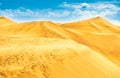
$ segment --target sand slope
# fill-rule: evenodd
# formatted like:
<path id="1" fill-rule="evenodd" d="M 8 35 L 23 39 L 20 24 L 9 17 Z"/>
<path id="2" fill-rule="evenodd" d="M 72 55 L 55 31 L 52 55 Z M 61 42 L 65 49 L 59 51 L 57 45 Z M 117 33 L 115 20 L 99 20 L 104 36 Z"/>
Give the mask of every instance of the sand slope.
<path id="1" fill-rule="evenodd" d="M 97 51 L 98 51 L 107 57 L 115 63 L 116 63 L 120 65 L 120 59 L 119 61 L 120 57 L 119 59 L 120 50 L 119 52 L 120 44 L 119 29 L 114 25 L 113 25 L 102 18 L 101 17 L 98 17 L 94 18 L 78 22 L 64 24 L 61 26 L 65 27 L 65 29 L 69 30 L 71 32 L 76 35 L 77 38 L 73 39 L 72 37 L 71 39 L 78 42 L 79 43 L 86 45 L 91 48 Z M 88 22 L 93 22 L 95 24 L 96 22 L 97 26 L 97 30 L 99 30 L 99 32 L 97 31 L 92 30 L 92 31 L 88 28 L 91 27 L 89 28 L 96 26 L 91 24 Z M 84 29 L 80 28 L 83 24 Z M 76 27 L 78 28 L 73 28 Z M 70 24 L 70 28 L 69 26 Z"/>
<path id="2" fill-rule="evenodd" d="M 0 27 L 5 27 L 6 26 L 15 24 L 16 23 L 12 21 L 9 19 L 4 17 L 0 17 Z"/>
<path id="3" fill-rule="evenodd" d="M 21 23 L 19 24 L 6 27 L 0 29 L 0 34 L 1 36 L 12 37 L 58 37 L 62 38 L 63 37 L 58 34 L 60 33 L 56 33 L 56 32 L 58 28 L 56 29 L 54 28 L 54 24 L 53 24 L 50 22 L 45 21 L 43 22 L 33 22 Z M 52 25 L 52 31 L 50 28 Z"/>
<path id="4" fill-rule="evenodd" d="M 106 32 L 111 33 L 109 32 L 115 33 L 120 32 L 120 30 L 114 25 L 108 22 L 104 19 L 100 17 L 96 17 L 94 18 L 93 18 L 81 21 L 70 23 L 61 24 L 61 26 L 66 27 L 64 28 L 75 29 L 81 31 L 97 32 L 99 32 L 108 33 Z"/>
<path id="5" fill-rule="evenodd" d="M 1 24 L 0 31 L 0 78 L 120 78 L 120 55 L 119 57 L 120 50 L 119 52 L 120 44 L 120 38 L 119 34 L 120 30 L 119 27 L 116 26 L 110 23 L 104 19 L 100 17 L 97 17 L 81 21 L 71 23 L 59 24 L 47 21 L 39 21 L 20 23 L 15 23 L 8 19 L 4 17 L 0 17 L 0 26 Z"/>
<path id="6" fill-rule="evenodd" d="M 0 46 L 1 47 L 0 51 L 0 58 L 2 58 L 0 64 L 0 71 L 1 77 L 6 78 L 14 78 L 12 77 L 19 78 L 29 78 L 27 77 L 34 78 L 81 78 L 79 77 L 88 78 L 111 78 L 118 78 L 120 77 L 119 73 L 120 73 L 119 69 L 120 70 L 119 66 L 118 66 L 103 56 L 85 46 L 74 42 L 70 40 L 56 39 L 38 39 L 40 40 L 32 39 L 23 39 L 22 41 L 24 41 L 24 44 L 20 46 L 14 44 L 20 44 L 19 41 L 21 41 L 21 40 L 14 39 L 15 43 L 13 43 L 11 39 L 9 39 L 8 45 L 4 46 Z M 31 41 L 31 40 L 35 41 L 33 40 L 37 41 L 37 46 L 34 41 L 30 43 L 25 41 L 26 40 Z"/>

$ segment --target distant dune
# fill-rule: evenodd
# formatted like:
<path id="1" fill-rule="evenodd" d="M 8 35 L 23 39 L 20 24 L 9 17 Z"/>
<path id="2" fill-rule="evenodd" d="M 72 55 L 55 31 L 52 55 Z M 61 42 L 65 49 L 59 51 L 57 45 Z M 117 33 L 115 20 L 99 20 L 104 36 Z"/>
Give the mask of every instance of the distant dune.
<path id="1" fill-rule="evenodd" d="M 91 32 L 99 32 L 108 33 L 106 32 L 110 33 L 111 32 L 115 33 L 120 32 L 120 30 L 114 25 L 108 22 L 104 19 L 100 17 L 96 17 L 94 18 L 85 20 L 76 22 L 62 24 L 60 25 L 66 28 L 79 30 L 80 31 L 84 31 L 88 32 L 86 31 Z"/>
<path id="2" fill-rule="evenodd" d="M 16 23 L 12 21 L 7 18 L 3 17 L 0 17 L 0 27 L 5 27 L 6 26 L 15 24 Z"/>
<path id="3" fill-rule="evenodd" d="M 20 23 L 16 23 L 4 17 L 0 17 L 0 78 L 120 78 L 120 46 L 120 28 L 100 17 L 91 18 L 86 20 L 75 22 L 70 23 L 58 24 L 52 22 L 46 21 L 39 21 Z"/>

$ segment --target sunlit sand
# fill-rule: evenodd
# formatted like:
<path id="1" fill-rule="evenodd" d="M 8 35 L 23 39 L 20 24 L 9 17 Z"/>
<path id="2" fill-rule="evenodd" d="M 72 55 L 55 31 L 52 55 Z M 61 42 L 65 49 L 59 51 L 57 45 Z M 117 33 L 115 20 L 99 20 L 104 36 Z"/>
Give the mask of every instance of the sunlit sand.
<path id="1" fill-rule="evenodd" d="M 47 21 L 37 21 L 33 22 L 17 23 L 12 21 L 7 18 L 3 17 L 0 17 L 0 78 L 120 78 L 120 28 L 116 26 L 104 19 L 100 17 L 91 18 L 86 20 L 69 23 L 59 24 Z"/>

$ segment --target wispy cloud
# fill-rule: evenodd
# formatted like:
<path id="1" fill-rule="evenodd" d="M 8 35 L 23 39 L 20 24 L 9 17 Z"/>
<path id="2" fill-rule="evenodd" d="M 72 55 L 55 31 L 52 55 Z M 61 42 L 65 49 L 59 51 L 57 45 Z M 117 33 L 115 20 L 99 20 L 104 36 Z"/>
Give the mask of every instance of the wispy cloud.
<path id="1" fill-rule="evenodd" d="M 15 20 L 24 21 L 42 20 L 47 20 L 60 21 L 58 22 L 65 21 L 63 22 L 69 21 L 78 20 L 92 17 L 97 16 L 109 17 L 113 18 L 111 17 L 116 16 L 119 14 L 120 14 L 120 7 L 114 4 L 110 3 L 99 3 L 101 2 L 93 3 L 70 3 L 64 2 L 58 6 L 61 9 L 41 9 L 33 10 L 22 7 L 21 7 L 17 9 L 13 9 L 15 10 L 10 9 L 0 10 L 0 16 L 6 16 Z"/>
<path id="2" fill-rule="evenodd" d="M 70 4 L 66 2 L 63 2 L 60 6 L 60 7 L 72 9 L 79 9 L 83 7 L 89 7 L 89 4 L 85 3 L 72 3 Z"/>
<path id="3" fill-rule="evenodd" d="M 110 4 L 106 3 L 108 4 L 104 3 L 74 3 L 70 4 L 66 2 L 65 2 L 59 6 L 61 6 L 62 7 L 67 9 L 65 10 L 69 9 L 70 12 L 71 10 L 71 16 L 75 18 L 73 19 L 80 19 L 87 18 L 95 16 L 101 16 L 105 17 L 109 16 L 113 16 L 119 13 L 120 11 L 120 7 L 114 4 Z"/>

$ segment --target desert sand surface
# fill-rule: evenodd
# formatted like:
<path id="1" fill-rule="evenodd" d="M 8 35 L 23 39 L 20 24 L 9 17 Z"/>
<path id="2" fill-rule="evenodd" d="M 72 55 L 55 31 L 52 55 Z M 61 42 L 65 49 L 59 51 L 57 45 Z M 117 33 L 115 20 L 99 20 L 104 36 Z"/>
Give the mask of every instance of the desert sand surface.
<path id="1" fill-rule="evenodd" d="M 61 24 L 55 23 L 48 21 L 38 21 L 19 23 L 14 22 L 11 20 L 5 17 L 0 17 L 0 78 L 120 78 L 120 28 L 114 25 L 103 18 L 101 17 L 97 17 L 84 20 L 75 22 Z"/>

